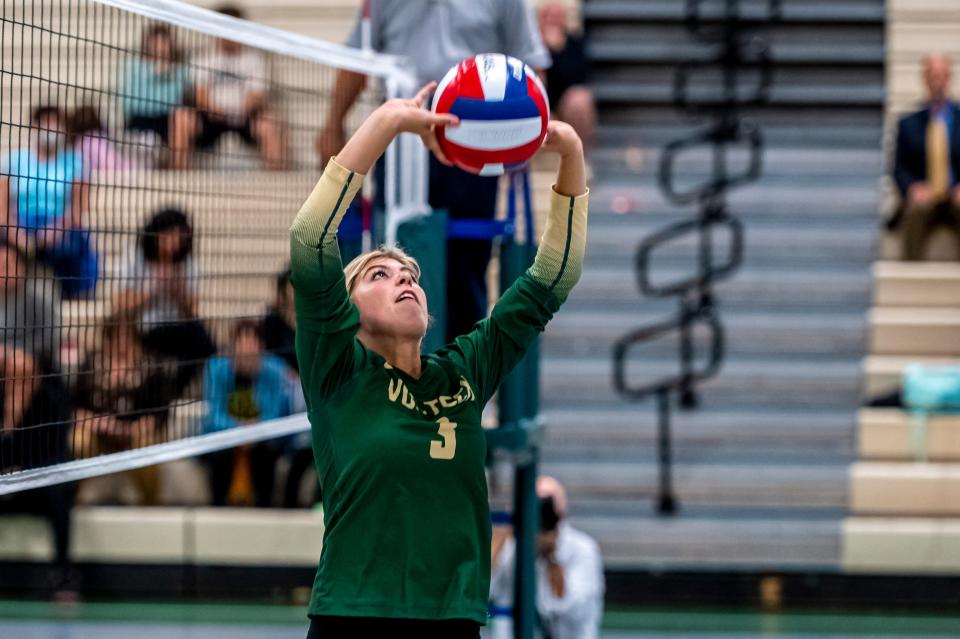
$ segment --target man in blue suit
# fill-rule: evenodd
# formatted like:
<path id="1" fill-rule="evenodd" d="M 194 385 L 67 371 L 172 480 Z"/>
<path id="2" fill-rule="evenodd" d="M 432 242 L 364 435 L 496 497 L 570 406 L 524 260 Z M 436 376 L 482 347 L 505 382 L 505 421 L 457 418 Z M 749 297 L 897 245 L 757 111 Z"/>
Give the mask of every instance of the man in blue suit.
<path id="1" fill-rule="evenodd" d="M 960 107 L 949 99 L 951 61 L 946 55 L 929 55 L 924 60 L 924 80 L 929 98 L 924 108 L 901 119 L 898 125 L 894 177 L 904 205 L 891 222 L 891 228 L 902 224 L 902 258 L 913 262 L 922 259 L 928 238 L 938 224 L 945 224 L 954 232 L 960 257 L 960 154 Z"/>

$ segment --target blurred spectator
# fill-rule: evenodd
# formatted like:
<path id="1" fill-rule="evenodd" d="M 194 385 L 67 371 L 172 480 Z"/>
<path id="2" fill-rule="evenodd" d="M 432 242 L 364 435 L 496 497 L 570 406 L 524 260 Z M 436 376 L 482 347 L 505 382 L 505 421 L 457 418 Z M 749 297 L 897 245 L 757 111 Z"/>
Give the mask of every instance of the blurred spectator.
<path id="1" fill-rule="evenodd" d="M 568 31 L 568 9 L 563 3 L 549 2 L 540 6 L 538 16 L 540 32 L 544 43 L 550 52 L 552 63 L 546 74 L 547 81 L 546 85 L 552 113 L 561 120 L 571 124 L 580 136 L 587 151 L 593 143 L 596 126 L 596 113 L 593 94 L 587 84 L 589 80 L 589 65 L 583 38 Z"/>
<path id="2" fill-rule="evenodd" d="M 281 358 L 287 364 L 293 387 L 291 391 L 291 413 L 305 412 L 306 407 L 299 381 L 299 366 L 295 350 L 295 332 L 296 326 L 293 289 L 291 282 L 291 272 L 288 268 L 276 277 L 276 297 L 274 305 L 270 307 L 263 323 L 264 342 L 267 352 Z M 304 475 L 313 466 L 313 457 L 312 444 L 309 431 L 292 438 L 290 447 L 292 451 L 291 462 L 286 481 L 283 505 L 287 508 L 297 507 L 299 503 L 300 486 Z M 320 501 L 319 484 L 315 484 L 312 502 Z"/>
<path id="3" fill-rule="evenodd" d="M 277 170 L 285 169 L 284 132 L 279 121 L 268 109 L 268 65 L 262 53 L 226 39 L 218 39 L 215 51 L 196 60 L 196 105 L 199 110 L 199 128 L 194 138 L 196 146 L 203 150 L 211 150 L 223 135 L 229 133 L 237 134 L 246 144 L 258 148 L 266 169 Z M 233 6 L 223 6 L 218 11 L 223 14 L 238 19 L 244 19 L 243 11 Z"/>
<path id="4" fill-rule="evenodd" d="M 519 58 L 536 70 L 550 66 L 550 57 L 543 45 L 531 14 L 524 0 L 503 0 L 496 2 L 478 2 L 474 0 L 449 0 L 445 2 L 426 0 L 382 0 L 369 3 L 371 48 L 379 52 L 409 57 L 415 65 L 420 84 L 441 80 L 449 68 L 466 58 L 480 53 L 499 52 Z M 487 301 L 486 275 L 491 253 L 491 242 L 486 240 L 453 240 L 447 243 L 447 340 L 468 332 L 477 321 L 486 315 Z M 445 166 L 430 156 L 429 204 L 436 209 L 446 209 L 451 219 L 492 219 L 495 213 L 499 178 L 473 175 L 454 167 Z M 316 139 L 321 164 L 338 152 L 345 143 L 344 118 L 365 86 L 366 76 L 342 70 L 338 72 L 326 125 Z M 361 48 L 361 21 L 360 17 L 347 41 L 348 46 Z"/>
<path id="5" fill-rule="evenodd" d="M 295 339 L 296 319 L 294 305 L 293 288 L 291 282 L 291 272 L 288 268 L 276 277 L 276 296 L 274 305 L 269 308 L 263 324 L 263 332 L 265 348 L 270 353 L 283 359 L 294 373 L 299 373 L 299 366 L 295 350 Z"/>
<path id="6" fill-rule="evenodd" d="M 539 477 L 535 488 L 540 501 L 540 531 L 537 537 L 536 575 L 537 579 L 537 608 L 545 634 L 553 639 L 594 639 L 598 638 L 602 614 L 604 589 L 603 563 L 599 548 L 595 541 L 584 533 L 575 529 L 566 521 L 567 497 L 563 488 L 553 477 Z M 515 564 L 515 543 L 508 528 L 498 527 L 493 530 L 491 601 L 500 606 L 511 605 Z"/>
<path id="7" fill-rule="evenodd" d="M 68 458 L 67 442 L 71 419 L 69 396 L 59 375 L 54 375 L 30 352 L 4 344 L 0 354 L 0 368 L 2 375 L 0 395 L 2 422 L 0 426 L 0 474 L 63 462 Z M 75 599 L 76 577 L 70 565 L 70 512 L 74 503 L 75 484 L 60 484 L 0 497 L 0 514 L 27 513 L 45 517 L 50 522 L 54 543 L 54 562 L 49 581 L 59 599 Z"/>
<path id="8" fill-rule="evenodd" d="M 0 242 L 0 286 L 2 293 L 0 300 L 0 314 L 2 321 L 0 342 L 31 353 L 39 360 L 47 363 L 55 369 L 59 361 L 60 333 L 62 329 L 59 318 L 60 294 L 57 283 L 39 272 L 38 266 L 16 247 Z"/>
<path id="9" fill-rule="evenodd" d="M 198 302 L 196 290 L 198 275 L 193 257 L 193 229 L 186 214 L 178 209 L 170 208 L 156 212 L 144 226 L 134 255 L 129 259 L 120 276 L 125 285 L 114 301 L 115 312 L 137 319 L 146 350 L 157 355 L 174 358 L 177 362 L 176 393 L 180 397 L 202 368 L 205 359 L 216 353 L 216 346 L 202 322 L 197 318 Z"/>
<path id="10" fill-rule="evenodd" d="M 120 318 L 109 318 L 104 323 L 97 347 L 88 352 L 79 372 L 75 391 L 76 421 L 72 443 L 75 458 L 84 458 L 152 445 L 165 441 L 171 403 L 175 398 L 174 373 L 145 352 L 135 325 L 131 322 Z M 147 467 L 123 473 L 102 476 L 81 482 L 80 499 L 82 503 L 118 503 L 155 506 L 159 501 L 159 476 L 157 467 Z"/>
<path id="11" fill-rule="evenodd" d="M 290 382 L 283 360 L 265 352 L 259 324 L 251 320 L 240 320 L 234 328 L 229 355 L 208 360 L 204 376 L 204 395 L 208 408 L 207 432 L 219 431 L 287 416 L 290 412 Z M 276 463 L 285 441 L 273 440 L 217 452 L 207 456 L 214 505 L 254 505 L 269 508 L 273 492 Z"/>
<path id="12" fill-rule="evenodd" d="M 0 218 L 6 225 L 6 240 L 50 266 L 60 283 L 63 297 L 72 299 L 93 293 L 97 280 L 98 258 L 91 244 L 89 231 L 84 228 L 84 217 L 88 208 L 89 190 L 80 153 L 67 145 L 65 116 L 57 106 L 39 106 L 32 111 L 30 146 L 9 152 L 0 169 Z"/>
<path id="13" fill-rule="evenodd" d="M 927 241 L 935 227 L 941 224 L 947 225 L 954 234 L 960 259 L 960 155 L 960 107 L 949 99 L 951 60 L 945 55 L 930 55 L 925 58 L 923 75 L 928 101 L 924 108 L 901 119 L 898 126 L 894 173 L 894 178 L 902 199 L 902 207 L 890 222 L 891 229 L 902 225 L 902 259 L 913 261 L 923 259 Z"/>
<path id="14" fill-rule="evenodd" d="M 68 117 L 68 131 L 73 147 L 80 153 L 83 165 L 87 172 L 96 171 L 127 170 L 135 167 L 135 163 L 123 156 L 112 139 L 109 131 L 102 121 L 96 107 L 85 105 L 76 108 Z"/>
<path id="15" fill-rule="evenodd" d="M 171 165 L 175 168 L 183 168 L 186 164 L 190 138 L 193 134 L 194 114 L 184 106 L 189 96 L 191 81 L 188 67 L 184 64 L 182 55 L 176 45 L 173 33 L 167 25 L 155 24 L 144 28 L 140 57 L 130 57 L 123 70 L 119 92 L 123 97 L 123 108 L 126 130 L 155 136 L 172 149 Z"/>

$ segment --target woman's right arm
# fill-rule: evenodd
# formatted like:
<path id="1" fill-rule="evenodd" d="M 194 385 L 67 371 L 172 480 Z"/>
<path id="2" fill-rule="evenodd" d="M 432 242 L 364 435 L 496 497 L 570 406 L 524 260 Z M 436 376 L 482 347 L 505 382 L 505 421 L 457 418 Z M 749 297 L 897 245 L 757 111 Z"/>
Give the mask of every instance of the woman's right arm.
<path id="1" fill-rule="evenodd" d="M 348 170 L 331 159 L 313 191 L 301 208 L 290 230 L 291 280 L 294 288 L 297 327 L 296 348 L 303 375 L 302 379 L 308 396 L 328 393 L 351 374 L 356 351 L 355 336 L 359 328 L 359 316 L 347 295 L 337 237 L 338 225 L 360 187 L 364 175 Z"/>
<path id="2" fill-rule="evenodd" d="M 456 124 L 456 116 L 434 114 L 421 108 L 435 84 L 431 83 L 423 88 L 413 100 L 391 100 L 374 111 L 349 140 L 337 156 L 329 161 L 320 180 L 298 213 L 290 230 L 291 264 L 297 319 L 297 352 L 304 384 L 315 387 L 322 395 L 350 375 L 358 347 L 354 339 L 360 325 L 359 314 L 348 298 L 337 240 L 337 230 L 342 218 L 360 187 L 365 175 L 399 132 L 411 132 L 419 134 L 428 148 L 438 152 L 432 126 Z"/>

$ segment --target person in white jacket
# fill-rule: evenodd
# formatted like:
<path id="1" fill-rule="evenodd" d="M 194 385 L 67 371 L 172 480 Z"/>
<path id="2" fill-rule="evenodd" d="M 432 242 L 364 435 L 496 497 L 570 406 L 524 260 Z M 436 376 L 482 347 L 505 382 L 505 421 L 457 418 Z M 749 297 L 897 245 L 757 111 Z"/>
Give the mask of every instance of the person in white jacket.
<path id="1" fill-rule="evenodd" d="M 603 607 L 604 582 L 602 557 L 598 545 L 589 535 L 572 527 L 567 520 L 567 497 L 564 489 L 556 479 L 546 476 L 538 478 L 536 488 L 540 504 L 540 529 L 537 540 L 538 557 L 536 563 L 537 589 L 537 608 L 545 639 L 598 639 Z M 515 564 L 515 543 L 510 527 L 496 527 L 493 532 L 492 556 L 491 601 L 496 607 L 506 607 L 512 604 Z M 494 623 L 497 639 L 501 636 L 502 625 Z"/>

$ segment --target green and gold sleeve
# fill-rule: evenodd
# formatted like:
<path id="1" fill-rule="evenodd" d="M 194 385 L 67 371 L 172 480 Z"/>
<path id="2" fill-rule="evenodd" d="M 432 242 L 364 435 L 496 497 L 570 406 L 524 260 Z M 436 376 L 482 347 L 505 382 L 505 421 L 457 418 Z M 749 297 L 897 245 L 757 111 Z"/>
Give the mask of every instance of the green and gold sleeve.
<path id="1" fill-rule="evenodd" d="M 305 392 L 313 385 L 317 393 L 307 393 L 308 405 L 313 394 L 323 395 L 333 389 L 338 382 L 350 374 L 358 347 L 355 337 L 360 325 L 358 312 L 348 298 L 337 239 L 338 226 L 363 182 L 363 175 L 351 172 L 331 159 L 318 183 L 299 211 L 290 229 L 291 272 L 294 289 L 297 326 L 297 351 Z"/>
<path id="2" fill-rule="evenodd" d="M 443 353 L 471 372 L 483 404 L 492 396 L 503 379 L 516 365 L 556 312 L 580 277 L 585 253 L 588 200 L 588 193 L 575 197 L 563 196 L 553 192 L 551 208 L 534 264 L 503 293 L 488 318 L 482 321 L 468 334 L 457 338 Z"/>
<path id="3" fill-rule="evenodd" d="M 588 193 L 578 196 L 567 196 L 559 194 L 554 190 L 551 194 L 551 208 L 534 263 L 528 271 L 531 277 L 551 291 L 561 302 L 565 301 L 570 291 L 580 278 L 585 252 L 588 209 Z"/>

